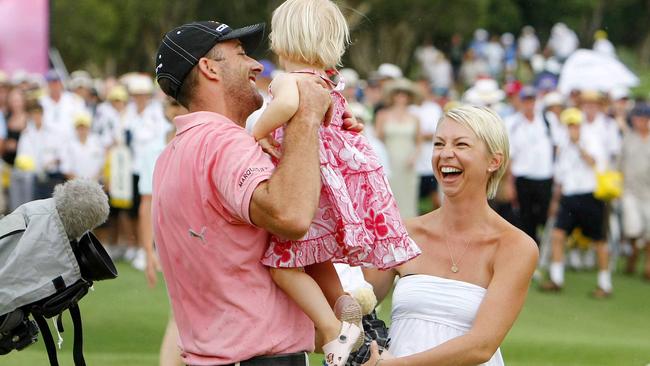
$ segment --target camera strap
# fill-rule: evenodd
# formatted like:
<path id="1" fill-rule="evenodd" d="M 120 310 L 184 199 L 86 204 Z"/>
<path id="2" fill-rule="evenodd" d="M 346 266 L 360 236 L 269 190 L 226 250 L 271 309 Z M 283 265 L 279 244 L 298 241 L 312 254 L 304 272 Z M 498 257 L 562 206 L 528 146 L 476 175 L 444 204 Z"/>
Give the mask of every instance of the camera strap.
<path id="1" fill-rule="evenodd" d="M 59 332 L 63 332 L 63 327 L 60 318 L 63 311 L 69 310 L 71 317 L 74 329 L 73 358 L 75 366 L 86 366 L 85 360 L 83 354 L 83 331 L 80 311 L 78 306 L 78 302 L 87 292 L 92 283 L 81 280 L 68 287 L 49 298 L 42 304 L 33 306 L 30 310 L 41 331 L 48 355 L 51 366 L 59 366 L 57 355 L 56 346 L 49 327 L 44 317 L 50 318 L 58 315 L 57 326 Z"/>

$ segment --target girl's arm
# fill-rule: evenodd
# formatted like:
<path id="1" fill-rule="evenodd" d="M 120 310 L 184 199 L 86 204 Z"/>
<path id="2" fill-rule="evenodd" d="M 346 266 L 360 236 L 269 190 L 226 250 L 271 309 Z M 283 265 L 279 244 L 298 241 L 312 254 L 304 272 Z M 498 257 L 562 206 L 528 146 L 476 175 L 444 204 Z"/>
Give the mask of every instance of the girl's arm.
<path id="1" fill-rule="evenodd" d="M 430 365 L 475 365 L 487 362 L 494 354 L 513 325 L 524 304 L 531 278 L 537 264 L 538 254 L 537 246 L 531 238 L 526 237 L 522 234 L 511 231 L 501 242 L 495 258 L 494 267 L 494 273 L 473 325 L 468 333 L 443 343 L 432 349 L 409 356 L 392 359 L 387 355 L 379 364 L 385 366 L 407 365 L 411 366 Z M 365 365 L 374 366 L 379 356 L 376 352 Z"/>
<path id="2" fill-rule="evenodd" d="M 253 128 L 252 134 L 256 140 L 264 139 L 272 132 L 286 123 L 297 112 L 299 101 L 299 94 L 295 77 L 289 74 L 281 74 L 273 80 L 271 87 L 271 91 L 273 98 L 264 111 Z"/>

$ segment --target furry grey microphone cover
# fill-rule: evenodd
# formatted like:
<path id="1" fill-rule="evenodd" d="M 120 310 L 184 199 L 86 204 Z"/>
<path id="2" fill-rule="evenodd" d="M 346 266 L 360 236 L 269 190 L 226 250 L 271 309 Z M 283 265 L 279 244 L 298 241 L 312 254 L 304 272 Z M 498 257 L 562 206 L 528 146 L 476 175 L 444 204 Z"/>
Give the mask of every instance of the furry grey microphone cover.
<path id="1" fill-rule="evenodd" d="M 106 221 L 109 214 L 109 209 L 108 198 L 99 184 L 93 180 L 87 179 L 73 179 L 63 184 L 57 185 L 54 190 L 53 196 L 57 210 L 65 229 L 67 235 L 70 240 L 78 239 L 85 232 L 93 229 Z"/>

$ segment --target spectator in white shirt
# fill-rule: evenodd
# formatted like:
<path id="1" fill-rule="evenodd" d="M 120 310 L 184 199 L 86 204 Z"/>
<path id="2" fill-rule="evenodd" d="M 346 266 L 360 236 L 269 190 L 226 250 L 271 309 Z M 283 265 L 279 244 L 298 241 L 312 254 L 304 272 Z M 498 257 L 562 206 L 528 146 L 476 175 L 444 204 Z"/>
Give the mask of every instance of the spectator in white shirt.
<path id="1" fill-rule="evenodd" d="M 505 51 L 503 47 L 500 42 L 500 37 L 497 35 L 492 35 L 490 40 L 484 48 L 484 52 L 487 63 L 489 68 L 490 76 L 495 79 L 499 79 L 503 71 L 504 64 L 505 58 Z"/>
<path id="2" fill-rule="evenodd" d="M 81 178 L 86 178 L 99 181 L 102 175 L 105 158 L 105 150 L 101 144 L 98 137 L 91 132 L 92 118 L 89 113 L 80 113 L 74 117 L 74 123 L 76 132 L 76 136 L 63 151 L 61 162 L 61 170 L 66 179 Z"/>
<path id="3" fill-rule="evenodd" d="M 58 171 L 59 167 L 61 141 L 57 139 L 58 135 L 43 124 L 43 108 L 38 101 L 32 101 L 27 104 L 28 120 L 26 128 L 21 132 L 16 152 L 16 158 L 9 189 L 10 202 L 9 209 L 13 210 L 22 204 L 38 198 L 47 198 L 44 186 L 48 186 L 49 175 Z"/>
<path id="4" fill-rule="evenodd" d="M 604 222 L 605 206 L 604 202 L 596 199 L 593 194 L 596 187 L 596 171 L 604 168 L 607 164 L 606 152 L 599 145 L 597 140 L 587 138 L 582 134 L 583 114 L 577 108 L 570 108 L 561 113 L 561 122 L 567 126 L 569 139 L 566 144 L 559 148 L 555 177 L 561 195 L 557 217 L 557 221 L 552 233 L 552 260 L 550 268 L 550 280 L 542 283 L 540 289 L 544 291 L 560 291 L 564 284 L 564 249 L 567 235 L 573 232 L 574 228 L 580 228 L 585 236 L 594 241 L 598 258 L 598 264 L 597 289 L 591 293 L 593 297 L 600 298 L 610 297 L 613 289 L 609 264 L 609 255 L 608 248 L 605 238 L 605 227 Z"/>
<path id="5" fill-rule="evenodd" d="M 551 30 L 551 36 L 547 44 L 547 47 L 558 60 L 561 64 L 579 47 L 579 41 L 575 32 L 569 28 L 563 23 L 556 23 Z"/>
<path id="6" fill-rule="evenodd" d="M 418 117 L 420 124 L 420 134 L 422 139 L 422 143 L 419 155 L 415 162 L 415 169 L 419 177 L 419 200 L 426 199 L 430 201 L 433 209 L 438 208 L 440 204 L 438 192 L 438 186 L 433 171 L 431 162 L 433 155 L 433 139 L 438 122 L 442 116 L 442 109 L 435 100 L 435 97 L 427 80 L 420 80 L 417 85 L 422 96 L 422 102 L 418 105 L 413 105 L 409 107 L 411 113 Z M 421 215 L 427 212 L 420 212 Z"/>
<path id="7" fill-rule="evenodd" d="M 526 26 L 522 28 L 522 32 L 518 40 L 518 50 L 519 56 L 522 60 L 526 61 L 530 61 L 533 55 L 537 54 L 540 49 L 540 43 L 538 37 L 536 36 L 534 28 L 531 26 Z"/>
<path id="8" fill-rule="evenodd" d="M 604 168 L 609 168 L 613 166 L 620 154 L 622 141 L 622 136 L 616 121 L 605 114 L 606 107 L 604 96 L 599 92 L 595 91 L 585 90 L 580 93 L 580 108 L 584 115 L 584 123 L 581 124 L 581 133 L 587 139 L 596 141 L 599 145 L 604 150 L 607 157 L 607 166 Z"/>
<path id="9" fill-rule="evenodd" d="M 62 139 L 71 139 L 74 135 L 73 119 L 75 115 L 86 110 L 83 99 L 76 95 L 65 90 L 60 75 L 54 70 L 50 70 L 46 76 L 48 88 L 48 94 L 39 99 L 44 109 L 44 125 L 60 135 Z"/>
<path id="10" fill-rule="evenodd" d="M 520 93 L 520 111 L 509 118 L 505 121 L 509 136 L 511 149 L 510 154 L 511 159 L 510 168 L 513 179 L 509 184 L 514 184 L 514 192 L 516 192 L 515 205 L 519 206 L 521 229 L 539 244 L 538 229 L 544 226 L 547 220 L 553 181 L 553 172 L 554 126 L 544 120 L 541 111 L 536 111 L 536 91 L 530 87 L 524 87 Z"/>
<path id="11" fill-rule="evenodd" d="M 127 89 L 121 85 L 115 85 L 109 91 L 107 95 L 107 101 L 98 106 L 97 111 L 97 116 L 92 125 L 92 132 L 98 136 L 103 146 L 107 149 L 115 145 L 126 144 L 125 132 L 127 128 L 125 115 L 127 104 L 129 97 Z"/>

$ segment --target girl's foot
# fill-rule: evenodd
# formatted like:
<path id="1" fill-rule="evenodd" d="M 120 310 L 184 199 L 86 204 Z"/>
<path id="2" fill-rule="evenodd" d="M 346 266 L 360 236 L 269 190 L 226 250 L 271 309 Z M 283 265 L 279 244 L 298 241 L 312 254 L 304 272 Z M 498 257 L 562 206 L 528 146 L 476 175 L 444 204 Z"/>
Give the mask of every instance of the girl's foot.
<path id="1" fill-rule="evenodd" d="M 344 366 L 347 362 L 349 356 L 353 349 L 356 342 L 361 336 L 361 331 L 358 326 L 343 321 L 338 337 L 322 346 L 323 353 L 325 357 L 325 365 L 330 366 Z"/>
<path id="2" fill-rule="evenodd" d="M 359 349 L 364 343 L 364 336 L 362 320 L 362 310 L 360 305 L 353 297 L 346 293 L 338 298 L 334 306 L 334 313 L 337 318 L 343 322 L 346 322 L 354 324 L 362 331 L 353 349 L 354 352 Z"/>

